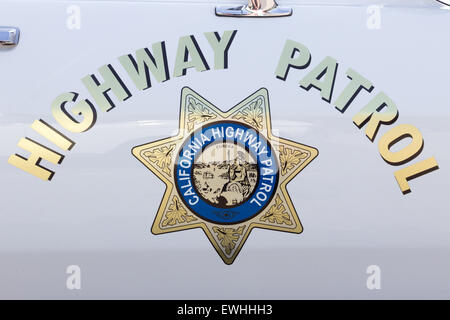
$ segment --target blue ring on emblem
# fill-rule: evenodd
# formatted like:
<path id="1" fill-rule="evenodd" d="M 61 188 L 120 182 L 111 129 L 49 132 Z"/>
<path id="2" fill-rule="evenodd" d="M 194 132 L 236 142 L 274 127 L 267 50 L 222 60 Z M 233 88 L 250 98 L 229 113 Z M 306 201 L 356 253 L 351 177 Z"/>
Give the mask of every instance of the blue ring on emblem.
<path id="1" fill-rule="evenodd" d="M 270 202 L 274 195 L 278 185 L 279 173 L 279 167 L 277 158 L 266 138 L 253 128 L 242 123 L 231 121 L 219 121 L 199 128 L 188 137 L 181 147 L 174 165 L 175 179 L 175 184 L 180 197 L 185 205 L 194 213 L 202 219 L 219 224 L 233 224 L 243 222 L 252 218 L 263 210 Z M 194 165 L 198 157 L 206 148 L 216 143 L 231 144 L 238 145 L 246 150 L 256 163 L 257 177 L 253 190 L 241 204 L 224 206 L 219 204 L 215 204 L 205 199 L 197 189 L 194 179 Z"/>

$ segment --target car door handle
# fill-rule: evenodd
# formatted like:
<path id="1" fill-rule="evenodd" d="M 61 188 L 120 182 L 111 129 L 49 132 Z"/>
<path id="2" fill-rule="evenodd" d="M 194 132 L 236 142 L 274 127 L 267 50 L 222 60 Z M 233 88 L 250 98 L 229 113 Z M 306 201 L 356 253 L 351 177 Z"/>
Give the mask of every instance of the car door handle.
<path id="1" fill-rule="evenodd" d="M 17 45 L 19 41 L 20 31 L 17 27 L 14 27 L 0 26 L 0 47 L 5 47 Z"/>

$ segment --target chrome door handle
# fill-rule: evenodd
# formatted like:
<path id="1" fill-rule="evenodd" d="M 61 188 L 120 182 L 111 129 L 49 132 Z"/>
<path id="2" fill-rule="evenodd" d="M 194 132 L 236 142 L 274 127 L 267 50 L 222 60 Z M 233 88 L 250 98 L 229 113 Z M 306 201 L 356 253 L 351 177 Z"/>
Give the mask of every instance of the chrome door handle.
<path id="1" fill-rule="evenodd" d="M 20 30 L 18 28 L 14 27 L 0 26 L 0 47 L 4 47 L 17 45 L 19 41 L 20 34 Z"/>
<path id="2" fill-rule="evenodd" d="M 217 16 L 238 17 L 277 17 L 288 16 L 292 15 L 292 8 L 280 7 L 275 0 L 248 0 L 248 4 L 236 7 L 216 7 L 215 11 Z"/>

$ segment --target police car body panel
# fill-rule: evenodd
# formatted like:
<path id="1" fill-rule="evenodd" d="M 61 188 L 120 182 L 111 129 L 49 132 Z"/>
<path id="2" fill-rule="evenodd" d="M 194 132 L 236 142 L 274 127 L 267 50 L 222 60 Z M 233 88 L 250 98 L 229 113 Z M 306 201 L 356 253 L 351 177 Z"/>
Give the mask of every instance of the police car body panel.
<path id="1" fill-rule="evenodd" d="M 214 7 L 243 2 L 177 1 L 71 1 L 0 1 L 0 24 L 20 28 L 20 44 L 0 50 L 1 77 L 0 132 L 2 209 L 0 213 L 1 298 L 225 298 L 448 298 L 449 241 L 447 191 L 450 186 L 449 166 L 449 45 L 450 10 L 438 1 L 393 1 L 381 5 L 371 1 L 338 1 L 323 2 L 279 1 L 280 5 L 293 8 L 293 16 L 274 18 L 236 18 L 216 16 Z M 268 92 L 272 135 L 318 149 L 318 156 L 285 186 L 303 230 L 300 234 L 254 228 L 232 265 L 224 265 L 200 228 L 157 235 L 150 233 L 159 209 L 165 200 L 166 183 L 136 160 L 132 148 L 180 134 L 180 98 L 186 86 L 225 113 L 262 88 Z M 19 162 L 30 158 L 27 146 L 49 155 L 37 164 L 43 168 L 26 170 Z M 217 244 L 234 249 L 245 234 L 228 233 L 225 224 Z M 69 290 L 65 282 L 75 264 L 81 271 L 81 290 Z M 381 289 L 368 280 L 374 271 L 381 272 Z M 282 217 L 290 202 L 286 200 L 273 210 Z M 92 93 L 109 79 L 106 95 Z M 149 73 L 139 75 L 146 53 Z M 220 40 L 228 41 L 229 46 L 220 46 Z"/>

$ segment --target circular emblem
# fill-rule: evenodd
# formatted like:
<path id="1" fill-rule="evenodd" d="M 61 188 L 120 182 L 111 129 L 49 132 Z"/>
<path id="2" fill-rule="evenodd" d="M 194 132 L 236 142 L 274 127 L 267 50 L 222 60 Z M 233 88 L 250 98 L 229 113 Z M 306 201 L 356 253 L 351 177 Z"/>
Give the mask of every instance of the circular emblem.
<path id="1" fill-rule="evenodd" d="M 220 224 L 229 224 L 242 222 L 252 218 L 264 209 L 275 193 L 278 181 L 278 162 L 270 144 L 258 131 L 242 123 L 230 121 L 222 121 L 209 124 L 193 132 L 184 142 L 177 156 L 175 163 L 175 176 L 177 190 L 185 205 L 189 207 L 193 213 L 206 220 Z"/>

